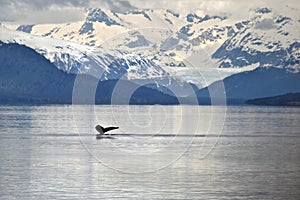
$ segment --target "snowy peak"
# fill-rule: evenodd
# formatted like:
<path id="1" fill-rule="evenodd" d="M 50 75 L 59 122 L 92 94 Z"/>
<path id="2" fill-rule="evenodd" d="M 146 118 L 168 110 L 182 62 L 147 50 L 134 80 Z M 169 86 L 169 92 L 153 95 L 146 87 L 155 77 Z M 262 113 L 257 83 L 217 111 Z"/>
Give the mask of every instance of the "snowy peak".
<path id="1" fill-rule="evenodd" d="M 235 24 L 235 28 L 238 30 L 232 37 L 228 38 L 220 48 L 213 54 L 213 58 L 218 59 L 221 67 L 225 68 L 242 67 L 257 64 L 262 67 L 269 67 L 271 66 L 281 68 L 285 68 L 289 70 L 294 70 L 298 71 L 300 69 L 299 65 L 295 65 L 296 61 L 300 59 L 299 54 L 299 36 L 300 24 L 298 20 L 287 16 L 279 15 L 266 8 L 265 8 L 255 10 L 255 16 L 251 19 L 240 22 Z"/>
<path id="2" fill-rule="evenodd" d="M 107 25 L 109 26 L 114 25 L 118 25 L 118 23 L 114 20 L 109 17 L 104 11 L 98 8 L 96 9 L 88 9 L 88 16 L 86 17 L 86 21 L 89 22 L 101 22 L 99 23 L 103 22 Z"/>
<path id="3" fill-rule="evenodd" d="M 102 23 L 109 27 L 115 25 L 121 25 L 109 16 L 114 15 L 114 13 L 109 12 L 109 15 L 104 11 L 98 8 L 94 9 L 90 8 L 91 9 L 87 9 L 87 16 L 84 23 L 80 29 L 79 32 L 80 35 L 87 34 L 91 35 L 92 34 L 94 33 L 95 27 L 95 23 Z"/>
<path id="4" fill-rule="evenodd" d="M 34 25 L 20 25 L 17 29 L 17 31 L 21 31 L 27 33 L 31 33 L 32 29 Z"/>

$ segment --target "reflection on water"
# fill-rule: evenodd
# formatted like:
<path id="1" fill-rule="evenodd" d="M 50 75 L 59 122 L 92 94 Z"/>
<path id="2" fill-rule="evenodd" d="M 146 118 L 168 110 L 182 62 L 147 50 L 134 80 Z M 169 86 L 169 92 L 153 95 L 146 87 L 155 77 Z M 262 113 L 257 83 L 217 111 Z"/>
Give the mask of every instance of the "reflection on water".
<path id="1" fill-rule="evenodd" d="M 300 182 L 300 109 L 283 107 L 234 107 L 156 106 L 38 106 L 0 106 L 0 199 L 114 199 L 118 198 L 183 199 L 298 199 Z M 96 140 L 94 126 L 99 123 L 105 126 L 120 125 L 120 130 L 114 132 L 116 140 Z M 214 146 L 207 156 L 202 155 Z M 218 131 L 222 131 L 220 137 Z"/>

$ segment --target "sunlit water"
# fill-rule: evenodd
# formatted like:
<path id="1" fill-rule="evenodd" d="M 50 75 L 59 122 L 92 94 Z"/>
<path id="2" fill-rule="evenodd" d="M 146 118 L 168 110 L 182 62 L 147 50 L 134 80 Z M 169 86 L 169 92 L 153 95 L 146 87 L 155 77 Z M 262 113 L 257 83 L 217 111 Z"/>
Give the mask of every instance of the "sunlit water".
<path id="1" fill-rule="evenodd" d="M 134 198 L 139 199 L 299 199 L 300 193 L 300 109 L 285 107 L 235 107 L 159 106 L 24 106 L 0 106 L 0 199 L 130 199 Z M 120 129 L 112 132 L 114 139 L 96 139 L 94 127 L 97 123 L 105 126 L 118 125 Z"/>

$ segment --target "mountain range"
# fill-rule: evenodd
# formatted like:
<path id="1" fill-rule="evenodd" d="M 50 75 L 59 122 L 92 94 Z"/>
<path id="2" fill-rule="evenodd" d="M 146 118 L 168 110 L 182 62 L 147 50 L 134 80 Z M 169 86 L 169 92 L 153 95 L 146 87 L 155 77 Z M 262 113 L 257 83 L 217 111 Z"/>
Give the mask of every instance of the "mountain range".
<path id="1" fill-rule="evenodd" d="M 36 53 L 23 57 L 24 62 L 34 59 L 39 55 L 45 59 L 34 62 L 36 67 L 41 65 L 55 67 L 63 77 L 73 77 L 78 74 L 99 79 L 101 83 L 119 80 L 125 81 L 137 85 L 147 85 L 143 89 L 158 92 L 159 95 L 167 95 L 166 98 L 171 98 L 170 102 L 174 103 L 176 100 L 172 99 L 172 94 L 178 97 L 189 97 L 195 90 L 199 99 L 210 98 L 209 89 L 214 87 L 221 80 L 224 84 L 228 100 L 237 99 L 243 100 L 300 91 L 298 84 L 299 76 L 300 44 L 299 40 L 300 20 L 299 10 L 290 8 L 289 12 L 283 13 L 277 13 L 268 8 L 258 8 L 250 10 L 250 17 L 246 19 L 234 19 L 228 14 L 211 15 L 199 9 L 192 13 L 176 13 L 170 10 L 139 10 L 122 13 L 114 12 L 97 8 L 86 9 L 86 16 L 82 21 L 60 24 L 40 24 L 20 25 L 16 27 L 9 25 L 1 25 L 0 32 L 1 50 L 5 52 L 14 45 L 21 49 L 27 48 Z M 6 62 L 14 57 L 12 51 L 9 58 L 1 52 L 1 69 L 15 67 L 16 63 Z M 9 96 L 9 91 L 19 93 L 5 84 L 5 80 L 1 85 L 6 91 L 5 95 Z M 18 68 L 20 74 L 26 74 L 22 68 Z M 56 85 L 69 85 L 58 81 Z M 212 73 L 206 73 L 205 69 L 210 69 Z M 52 76 L 60 76 L 55 71 Z M 49 81 L 49 90 L 53 87 Z M 38 70 L 44 70 L 47 75 L 45 67 Z M 140 102 L 148 102 L 140 98 Z M 61 76 L 58 80 L 65 80 Z M 148 98 L 145 92 L 144 99 Z M 56 96 L 64 96 L 62 93 Z M 56 91 L 65 90 L 60 88 Z"/>

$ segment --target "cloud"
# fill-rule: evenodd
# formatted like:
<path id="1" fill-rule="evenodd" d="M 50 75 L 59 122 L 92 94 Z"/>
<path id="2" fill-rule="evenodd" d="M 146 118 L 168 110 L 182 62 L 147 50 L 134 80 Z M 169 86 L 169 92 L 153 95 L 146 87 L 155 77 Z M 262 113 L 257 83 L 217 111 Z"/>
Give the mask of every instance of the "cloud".
<path id="1" fill-rule="evenodd" d="M 137 8 L 133 6 L 128 1 L 122 0 L 0 0 L 0 21 L 4 22 L 27 23 L 61 23 L 68 22 L 77 21 L 84 18 L 86 8 L 95 7 L 100 8 L 109 9 L 116 12 L 126 12 Z"/>
<path id="2" fill-rule="evenodd" d="M 124 0 L 90 0 L 88 4 L 90 8 L 91 6 L 92 8 L 96 7 L 105 8 L 113 11 L 114 12 L 125 12 L 136 9 L 138 8 L 134 6 L 128 1 Z"/>
<path id="3" fill-rule="evenodd" d="M 0 0 L 0 21 L 8 22 L 23 23 L 59 23 L 63 22 L 76 21 L 84 17 L 83 12 L 83 8 L 87 5 L 84 1 L 80 0 L 62 0 L 64 1 L 56 0 Z"/>
<path id="4" fill-rule="evenodd" d="M 86 5 L 85 1 L 83 0 L 0 0 L 0 4 L 5 6 L 10 5 L 11 8 L 15 8 L 32 9 L 44 9 L 48 8 L 52 6 L 71 7 L 78 7 Z"/>
<path id="5" fill-rule="evenodd" d="M 7 22 L 32 24 L 35 23 L 63 23 L 77 21 L 84 18 L 86 8 L 93 7 L 108 9 L 117 12 L 125 12 L 139 8 L 148 9 L 168 9 L 173 10 L 179 13 L 183 13 L 192 12 L 200 9 L 211 14 L 230 13 L 234 17 L 240 18 L 248 14 L 249 9 L 255 7 L 262 7 L 262 6 L 275 8 L 274 11 L 282 9 L 283 5 L 290 5 L 290 7 L 299 7 L 298 0 L 287 0 L 283 2 L 280 0 L 254 0 L 250 1 L 244 0 L 0 0 L 0 22 Z"/>
<path id="6" fill-rule="evenodd" d="M 285 5 L 289 5 L 291 7 L 295 8 L 300 7 L 299 0 L 285 0 L 284 2 L 281 0 L 250 0 L 252 1 L 246 0 L 129 0 L 132 5 L 136 7 L 143 8 L 169 9 L 182 13 L 192 12 L 198 10 L 202 10 L 212 15 L 214 14 L 227 13 L 231 14 L 234 18 L 241 18 L 249 15 L 249 10 L 252 8 L 264 7 L 268 7 L 275 8 L 272 10 L 280 12 Z"/>

